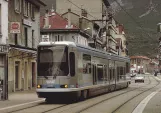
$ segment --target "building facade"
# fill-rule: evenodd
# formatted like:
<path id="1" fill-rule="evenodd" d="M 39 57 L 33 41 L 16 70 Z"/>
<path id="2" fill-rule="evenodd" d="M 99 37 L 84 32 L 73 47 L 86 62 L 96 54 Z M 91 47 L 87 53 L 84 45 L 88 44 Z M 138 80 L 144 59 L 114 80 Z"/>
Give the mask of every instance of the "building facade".
<path id="1" fill-rule="evenodd" d="M 118 31 L 119 31 L 117 35 L 116 36 L 117 46 L 116 50 L 117 48 L 118 54 L 118 55 L 123 56 L 128 56 L 128 52 L 127 45 L 128 44 L 126 38 L 123 25 L 117 25 Z"/>
<path id="2" fill-rule="evenodd" d="M 8 90 L 7 81 L 8 74 L 7 71 L 8 63 L 7 59 L 8 60 L 7 56 L 8 50 L 9 48 L 7 43 L 8 37 L 8 1 L 4 0 L 0 0 L 0 91 L 1 89 L 3 93 L 1 95 L 0 100 L 2 99 L 6 100 L 8 98 L 7 95 L 8 91 L 7 93 Z"/>
<path id="3" fill-rule="evenodd" d="M 64 16 L 65 13 L 66 15 L 66 11 L 70 8 L 73 13 L 79 15 L 79 17 L 79 18 L 84 17 L 89 20 L 92 21 L 93 25 L 91 29 L 92 34 L 94 41 L 89 44 L 94 45 L 95 45 L 97 49 L 102 49 L 102 48 L 106 49 L 107 39 L 106 31 L 108 23 L 107 21 L 108 17 L 109 10 L 107 9 L 111 6 L 110 5 L 108 1 L 109 0 L 80 0 L 82 1 L 76 0 L 71 0 L 71 2 L 70 2 L 66 0 L 56 0 L 56 11 Z M 96 23 L 98 27 L 97 31 L 94 26 L 95 25 L 96 25 Z M 88 5 L 92 2 L 93 5 Z M 75 15 L 75 18 L 77 18 L 78 16 Z M 104 47 L 101 45 L 105 45 Z M 74 19 L 73 17 L 72 19 Z"/>
<path id="4" fill-rule="evenodd" d="M 69 0 L 72 2 L 70 2 L 67 0 L 56 0 L 56 12 L 60 13 L 58 14 L 63 14 L 70 8 L 75 13 L 79 15 L 81 15 L 81 13 L 82 11 L 80 10 L 84 9 L 88 12 L 87 17 L 91 20 L 99 20 L 103 18 L 107 11 L 106 8 L 110 6 L 109 2 L 107 1 L 109 0 Z M 88 5 L 90 4 L 92 3 L 92 5 Z"/>
<path id="5" fill-rule="evenodd" d="M 148 66 L 149 68 L 149 64 L 151 61 L 151 59 L 145 56 L 132 56 L 130 57 L 131 63 L 131 70 L 136 72 L 145 73 L 149 71 Z"/>
<path id="6" fill-rule="evenodd" d="M 50 11 L 52 12 L 48 12 L 44 15 L 46 16 L 41 16 L 41 33 L 42 41 L 44 41 L 44 36 L 47 36 L 48 37 L 48 41 L 56 42 L 57 41 L 70 41 L 86 46 L 88 46 L 88 38 L 91 38 L 89 34 L 80 29 L 76 26 L 72 24 L 70 20 L 69 21 L 61 16 L 53 10 Z"/>
<path id="7" fill-rule="evenodd" d="M 113 17 L 112 16 L 111 14 L 109 18 L 109 22 L 108 25 L 109 23 L 108 30 L 108 43 L 107 44 L 108 48 L 108 52 L 115 54 L 118 54 L 116 47 L 117 41 L 116 40 L 116 36 L 117 36 L 119 32 L 117 27 L 117 23 Z"/>
<path id="8" fill-rule="evenodd" d="M 8 10 L 9 16 L 8 15 L 9 23 L 9 31 L 8 36 L 9 34 L 8 42 L 10 49 L 8 55 L 8 87 L 9 92 L 13 92 L 19 90 L 27 90 L 31 89 L 36 86 L 36 78 L 37 74 L 36 69 L 36 48 L 40 40 L 40 8 L 41 6 L 45 6 L 45 4 L 39 0 L 9 0 L 8 6 L 9 8 L 9 12 Z"/>

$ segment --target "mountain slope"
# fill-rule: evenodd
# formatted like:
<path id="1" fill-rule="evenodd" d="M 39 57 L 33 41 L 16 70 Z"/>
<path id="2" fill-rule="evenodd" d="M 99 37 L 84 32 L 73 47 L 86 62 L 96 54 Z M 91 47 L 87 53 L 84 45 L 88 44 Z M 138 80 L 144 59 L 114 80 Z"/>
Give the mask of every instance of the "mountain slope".
<path id="1" fill-rule="evenodd" d="M 129 45 L 128 46 L 130 55 L 146 55 L 150 57 L 152 57 L 156 55 L 158 51 L 157 49 L 158 45 L 158 35 L 156 26 L 157 28 L 157 23 L 161 22 L 161 7 L 159 7 L 161 3 L 161 1 L 159 0 L 118 0 L 119 4 L 122 6 L 120 7 L 116 1 L 115 3 L 114 1 L 116 0 L 109 0 L 111 3 L 116 20 L 120 23 L 123 23 L 125 27 L 125 31 L 127 34 L 127 39 L 129 43 Z M 123 10 L 124 8 L 125 9 L 125 11 Z"/>

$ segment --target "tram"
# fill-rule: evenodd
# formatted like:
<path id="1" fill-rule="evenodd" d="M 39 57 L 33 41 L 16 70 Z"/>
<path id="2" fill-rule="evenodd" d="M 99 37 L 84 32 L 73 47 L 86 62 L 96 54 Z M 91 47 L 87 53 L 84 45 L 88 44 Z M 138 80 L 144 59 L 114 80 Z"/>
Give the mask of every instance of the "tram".
<path id="1" fill-rule="evenodd" d="M 130 59 L 127 57 L 122 57 L 117 55 L 111 54 L 107 52 L 84 46 L 71 42 L 61 41 L 63 42 L 42 42 L 38 44 L 37 67 L 38 74 L 37 77 L 37 87 L 36 91 L 38 95 L 38 97 L 42 98 L 46 98 L 46 102 L 52 99 L 67 99 L 65 98 L 83 99 L 103 93 L 105 93 L 125 88 L 130 84 L 130 81 L 126 79 L 126 75 L 129 74 L 130 68 Z"/>

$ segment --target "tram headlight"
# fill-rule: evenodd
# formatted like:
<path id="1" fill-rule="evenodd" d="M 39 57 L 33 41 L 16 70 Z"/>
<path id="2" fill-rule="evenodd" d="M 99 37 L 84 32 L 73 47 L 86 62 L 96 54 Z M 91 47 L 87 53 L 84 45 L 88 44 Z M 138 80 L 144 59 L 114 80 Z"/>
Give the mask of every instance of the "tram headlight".
<path id="1" fill-rule="evenodd" d="M 64 85 L 65 88 L 68 88 L 68 85 Z"/>
<path id="2" fill-rule="evenodd" d="M 41 88 L 41 85 L 37 85 L 37 88 Z"/>
<path id="3" fill-rule="evenodd" d="M 66 84 L 64 85 L 59 86 L 62 88 L 68 88 L 68 85 Z"/>

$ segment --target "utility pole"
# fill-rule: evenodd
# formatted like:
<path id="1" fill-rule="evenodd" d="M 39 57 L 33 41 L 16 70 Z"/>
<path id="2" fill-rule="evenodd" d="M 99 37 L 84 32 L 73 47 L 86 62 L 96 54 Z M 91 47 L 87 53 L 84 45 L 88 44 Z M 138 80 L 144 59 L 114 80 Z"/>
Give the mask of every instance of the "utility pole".
<path id="1" fill-rule="evenodd" d="M 158 23 L 157 26 L 157 31 L 159 35 L 159 44 L 158 48 L 159 46 L 158 50 L 159 58 L 158 56 L 159 63 L 158 67 L 158 71 L 161 71 L 160 69 L 161 65 L 161 23 Z"/>

